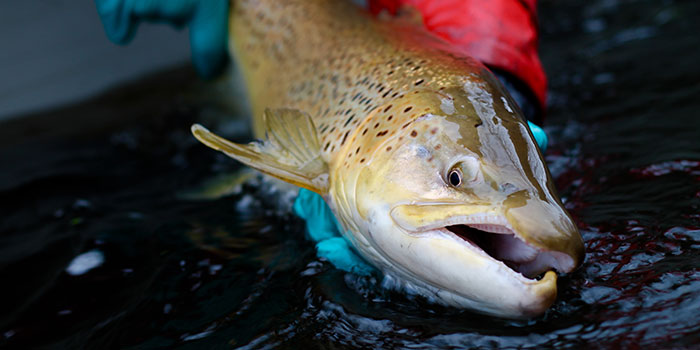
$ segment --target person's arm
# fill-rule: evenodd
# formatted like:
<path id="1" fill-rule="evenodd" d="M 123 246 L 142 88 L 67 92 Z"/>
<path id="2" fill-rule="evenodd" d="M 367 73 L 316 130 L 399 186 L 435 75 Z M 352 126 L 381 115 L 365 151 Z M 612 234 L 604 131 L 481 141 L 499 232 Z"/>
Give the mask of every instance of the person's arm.
<path id="1" fill-rule="evenodd" d="M 455 48 L 480 61 L 490 68 L 506 87 L 519 105 L 528 121 L 538 124 L 542 122 L 545 108 L 547 80 L 538 53 L 538 40 L 539 36 L 536 9 L 536 0 L 369 0 L 370 11 L 375 14 L 384 11 L 396 13 L 401 6 L 412 6 L 420 12 L 426 29 L 451 43 Z"/>

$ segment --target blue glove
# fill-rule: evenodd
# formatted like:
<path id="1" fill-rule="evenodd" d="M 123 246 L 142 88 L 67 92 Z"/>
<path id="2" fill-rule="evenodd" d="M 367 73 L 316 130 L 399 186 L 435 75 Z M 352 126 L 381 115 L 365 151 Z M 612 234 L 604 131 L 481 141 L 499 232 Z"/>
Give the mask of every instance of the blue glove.
<path id="1" fill-rule="evenodd" d="M 192 61 L 199 74 L 205 77 L 212 77 L 219 73 L 226 63 L 228 58 L 227 51 L 228 27 L 228 8 L 229 0 L 94 0 L 108 38 L 113 42 L 119 44 L 126 44 L 132 39 L 141 20 L 156 22 L 162 21 L 178 26 L 189 25 Z"/>
<path id="2" fill-rule="evenodd" d="M 548 138 L 544 130 L 535 124 L 528 121 L 528 125 L 542 153 L 544 153 L 545 152 L 548 145 Z"/>
<path id="3" fill-rule="evenodd" d="M 306 221 L 309 238 L 316 243 L 316 248 L 318 256 L 327 260 L 337 268 L 345 271 L 367 276 L 373 273 L 374 268 L 369 265 L 359 256 L 355 252 L 345 239 L 339 235 L 339 226 L 332 212 L 322 197 L 314 192 L 301 188 L 293 207 L 295 213 Z"/>

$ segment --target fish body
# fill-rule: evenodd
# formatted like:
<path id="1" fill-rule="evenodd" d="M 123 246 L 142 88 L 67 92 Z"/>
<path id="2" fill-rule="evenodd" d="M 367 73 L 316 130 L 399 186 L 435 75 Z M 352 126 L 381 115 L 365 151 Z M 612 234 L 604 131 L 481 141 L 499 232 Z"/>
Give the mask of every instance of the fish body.
<path id="1" fill-rule="evenodd" d="M 415 15 L 376 19 L 349 2 L 326 0 L 240 0 L 232 2 L 230 25 L 232 55 L 243 71 L 254 115 L 254 133 L 265 141 L 243 145 L 230 142 L 195 124 L 192 131 L 201 142 L 263 172 L 321 194 L 335 214 L 345 237 L 362 256 L 383 271 L 388 278 L 438 302 L 503 317 L 520 318 L 542 314 L 556 299 L 556 275 L 552 270 L 569 273 L 581 263 L 584 253 L 581 236 L 557 195 L 543 158 L 515 102 L 484 66 L 425 30 Z"/>

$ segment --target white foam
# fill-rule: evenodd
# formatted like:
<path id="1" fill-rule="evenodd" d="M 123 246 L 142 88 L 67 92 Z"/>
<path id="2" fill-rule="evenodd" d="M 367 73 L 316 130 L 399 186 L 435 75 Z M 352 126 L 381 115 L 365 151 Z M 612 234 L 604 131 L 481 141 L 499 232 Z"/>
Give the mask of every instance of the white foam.
<path id="1" fill-rule="evenodd" d="M 104 255 L 101 251 L 97 250 L 93 250 L 86 252 L 79 255 L 74 258 L 66 269 L 66 272 L 70 275 L 75 276 L 82 275 L 86 273 L 91 270 L 100 266 L 104 263 Z"/>

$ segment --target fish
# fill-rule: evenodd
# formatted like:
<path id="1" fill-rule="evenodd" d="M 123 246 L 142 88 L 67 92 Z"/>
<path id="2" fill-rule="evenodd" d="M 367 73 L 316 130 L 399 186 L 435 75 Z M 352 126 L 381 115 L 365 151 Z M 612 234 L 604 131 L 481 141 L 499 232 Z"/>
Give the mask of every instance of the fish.
<path id="1" fill-rule="evenodd" d="M 585 255 L 583 241 L 577 227 L 558 196 L 551 175 L 517 104 L 483 64 L 427 31 L 415 11 L 407 10 L 396 16 L 373 16 L 350 2 L 334 0 L 238 0 L 231 3 L 229 18 L 230 52 L 243 74 L 254 118 L 253 131 L 257 140 L 246 144 L 230 142 L 196 123 L 191 129 L 197 140 L 259 171 L 320 194 L 336 216 L 344 237 L 362 257 L 379 269 L 386 279 L 436 302 L 492 316 L 519 319 L 541 316 L 555 301 L 557 293 L 557 273 L 570 273 L 582 263 Z"/>

